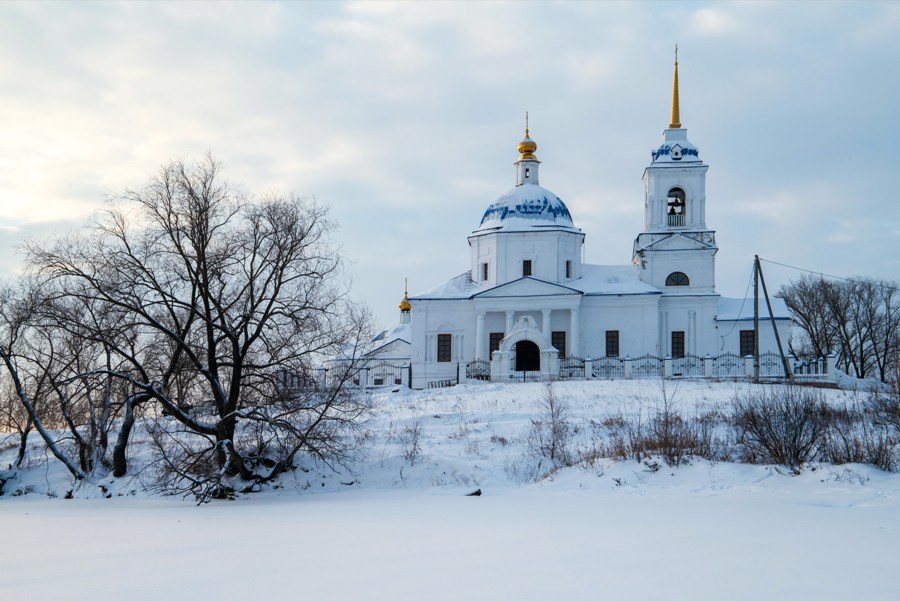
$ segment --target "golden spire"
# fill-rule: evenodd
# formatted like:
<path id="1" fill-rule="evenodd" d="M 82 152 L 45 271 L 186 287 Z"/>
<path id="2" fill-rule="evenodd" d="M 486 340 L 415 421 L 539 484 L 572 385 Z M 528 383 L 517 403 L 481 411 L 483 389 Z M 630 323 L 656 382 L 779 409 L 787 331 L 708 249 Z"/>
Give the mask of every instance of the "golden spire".
<path id="1" fill-rule="evenodd" d="M 398 305 L 401 312 L 407 312 L 411 311 L 411 305 L 408 298 L 408 284 L 406 279 L 405 279 L 403 300 Z"/>
<path id="2" fill-rule="evenodd" d="M 674 80 L 673 87 L 672 110 L 670 128 L 674 129 L 681 128 L 680 118 L 679 99 L 678 68 L 678 49 L 676 43 L 675 52 Z"/>
<path id="3" fill-rule="evenodd" d="M 534 154 L 537 148 L 537 144 L 529 138 L 528 118 L 528 114 L 526 111 L 525 118 L 525 137 L 519 144 L 517 148 L 521 155 L 518 160 L 536 160 L 536 156 Z"/>

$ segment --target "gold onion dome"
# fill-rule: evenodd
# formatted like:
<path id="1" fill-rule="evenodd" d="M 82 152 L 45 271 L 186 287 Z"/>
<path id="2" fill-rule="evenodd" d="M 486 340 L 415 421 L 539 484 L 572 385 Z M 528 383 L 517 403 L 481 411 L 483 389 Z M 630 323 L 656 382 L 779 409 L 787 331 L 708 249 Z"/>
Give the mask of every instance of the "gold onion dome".
<path id="1" fill-rule="evenodd" d="M 404 291 L 404 296 L 399 305 L 399 309 L 403 312 L 407 312 L 411 311 L 411 304 L 408 298 L 408 291 Z"/>
<path id="2" fill-rule="evenodd" d="M 537 143 L 530 139 L 528 130 L 526 127 L 525 137 L 518 145 L 517 150 L 521 154 L 520 159 L 536 159 L 534 153 L 537 148 Z"/>

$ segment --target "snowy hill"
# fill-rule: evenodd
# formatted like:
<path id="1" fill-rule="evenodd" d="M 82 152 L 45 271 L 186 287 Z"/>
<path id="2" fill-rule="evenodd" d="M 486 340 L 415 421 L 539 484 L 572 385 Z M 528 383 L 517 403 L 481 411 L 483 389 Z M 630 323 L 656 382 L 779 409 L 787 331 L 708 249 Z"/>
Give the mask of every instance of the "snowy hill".
<path id="1" fill-rule="evenodd" d="M 81 484 L 72 501 L 46 500 L 47 492 L 61 497 L 73 486 L 63 471 L 37 452 L 0 499 L 0 532 L 10 542 L 0 583 L 4 598 L 51 599 L 64 586 L 77 597 L 151 599 L 239 598 L 283 595 L 337 599 L 589 599 L 597 598 L 736 599 L 895 599 L 899 584 L 900 476 L 860 464 L 807 463 L 797 476 L 784 467 L 687 457 L 670 466 L 661 455 L 622 458 L 608 457 L 635 435 L 634 424 L 648 424 L 664 408 L 687 422 L 711 424 L 704 435 L 713 453 L 727 453 L 731 445 L 719 419 L 735 399 L 760 389 L 743 383 L 616 381 L 509 385 L 473 384 L 438 390 L 371 393 L 373 409 L 362 434 L 359 459 L 336 473 L 311 461 L 262 491 L 196 508 L 192 501 L 155 495 L 149 468 L 128 478 Z M 563 407 L 567 434 L 565 462 L 543 456 L 535 437 L 548 422 L 547 394 Z M 825 389 L 816 393 L 833 408 L 863 402 L 861 393 Z M 8 442 L 0 447 L 3 468 L 14 454 Z M 133 458 L 146 465 L 153 453 L 146 447 Z"/>

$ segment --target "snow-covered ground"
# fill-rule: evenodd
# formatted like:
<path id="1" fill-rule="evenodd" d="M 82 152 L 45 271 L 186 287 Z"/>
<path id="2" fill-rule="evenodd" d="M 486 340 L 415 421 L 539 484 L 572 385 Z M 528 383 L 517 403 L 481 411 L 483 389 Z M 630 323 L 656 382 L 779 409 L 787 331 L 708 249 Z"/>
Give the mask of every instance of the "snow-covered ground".
<path id="1" fill-rule="evenodd" d="M 336 474 L 310 463 L 265 491 L 198 507 L 190 500 L 153 497 L 141 490 L 141 478 L 83 484 L 73 500 L 47 499 L 46 491 L 61 495 L 71 484 L 55 464 L 37 466 L 6 486 L 31 487 L 30 495 L 0 497 L 0 599 L 196 599 L 200 598 L 445 599 L 897 599 L 900 586 L 900 476 L 859 465 L 810 465 L 797 477 L 780 468 L 698 460 L 671 469 L 658 461 L 600 459 L 557 470 L 527 449 L 531 419 L 541 417 L 546 385 L 470 385 L 435 391 L 378 393 L 365 441 L 367 453 L 349 472 Z M 666 396 L 687 417 L 723 407 L 747 385 L 694 382 L 620 382 L 558 382 L 552 391 L 567 403 L 573 428 L 572 450 L 586 452 L 600 440 L 604 422 L 616 417 L 650 414 Z M 853 402 L 855 393 L 825 391 L 832 403 Z M 0 453 L 3 468 L 12 451 Z M 105 500 L 100 484 L 113 496 Z M 482 496 L 465 496 L 478 488 Z"/>

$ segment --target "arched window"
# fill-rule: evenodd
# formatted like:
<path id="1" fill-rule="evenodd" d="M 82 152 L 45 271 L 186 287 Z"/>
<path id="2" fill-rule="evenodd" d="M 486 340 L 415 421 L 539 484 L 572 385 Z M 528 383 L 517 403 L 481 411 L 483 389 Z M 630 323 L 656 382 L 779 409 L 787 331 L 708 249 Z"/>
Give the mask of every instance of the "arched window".
<path id="1" fill-rule="evenodd" d="M 685 273 L 681 272 L 672 272 L 667 278 L 665 284 L 667 286 L 689 286 L 690 282 L 688 277 Z"/>
<path id="2" fill-rule="evenodd" d="M 669 226 L 678 227 L 682 227 L 686 225 L 686 195 L 683 189 L 676 187 L 668 191 L 667 200 L 667 217 Z"/>

